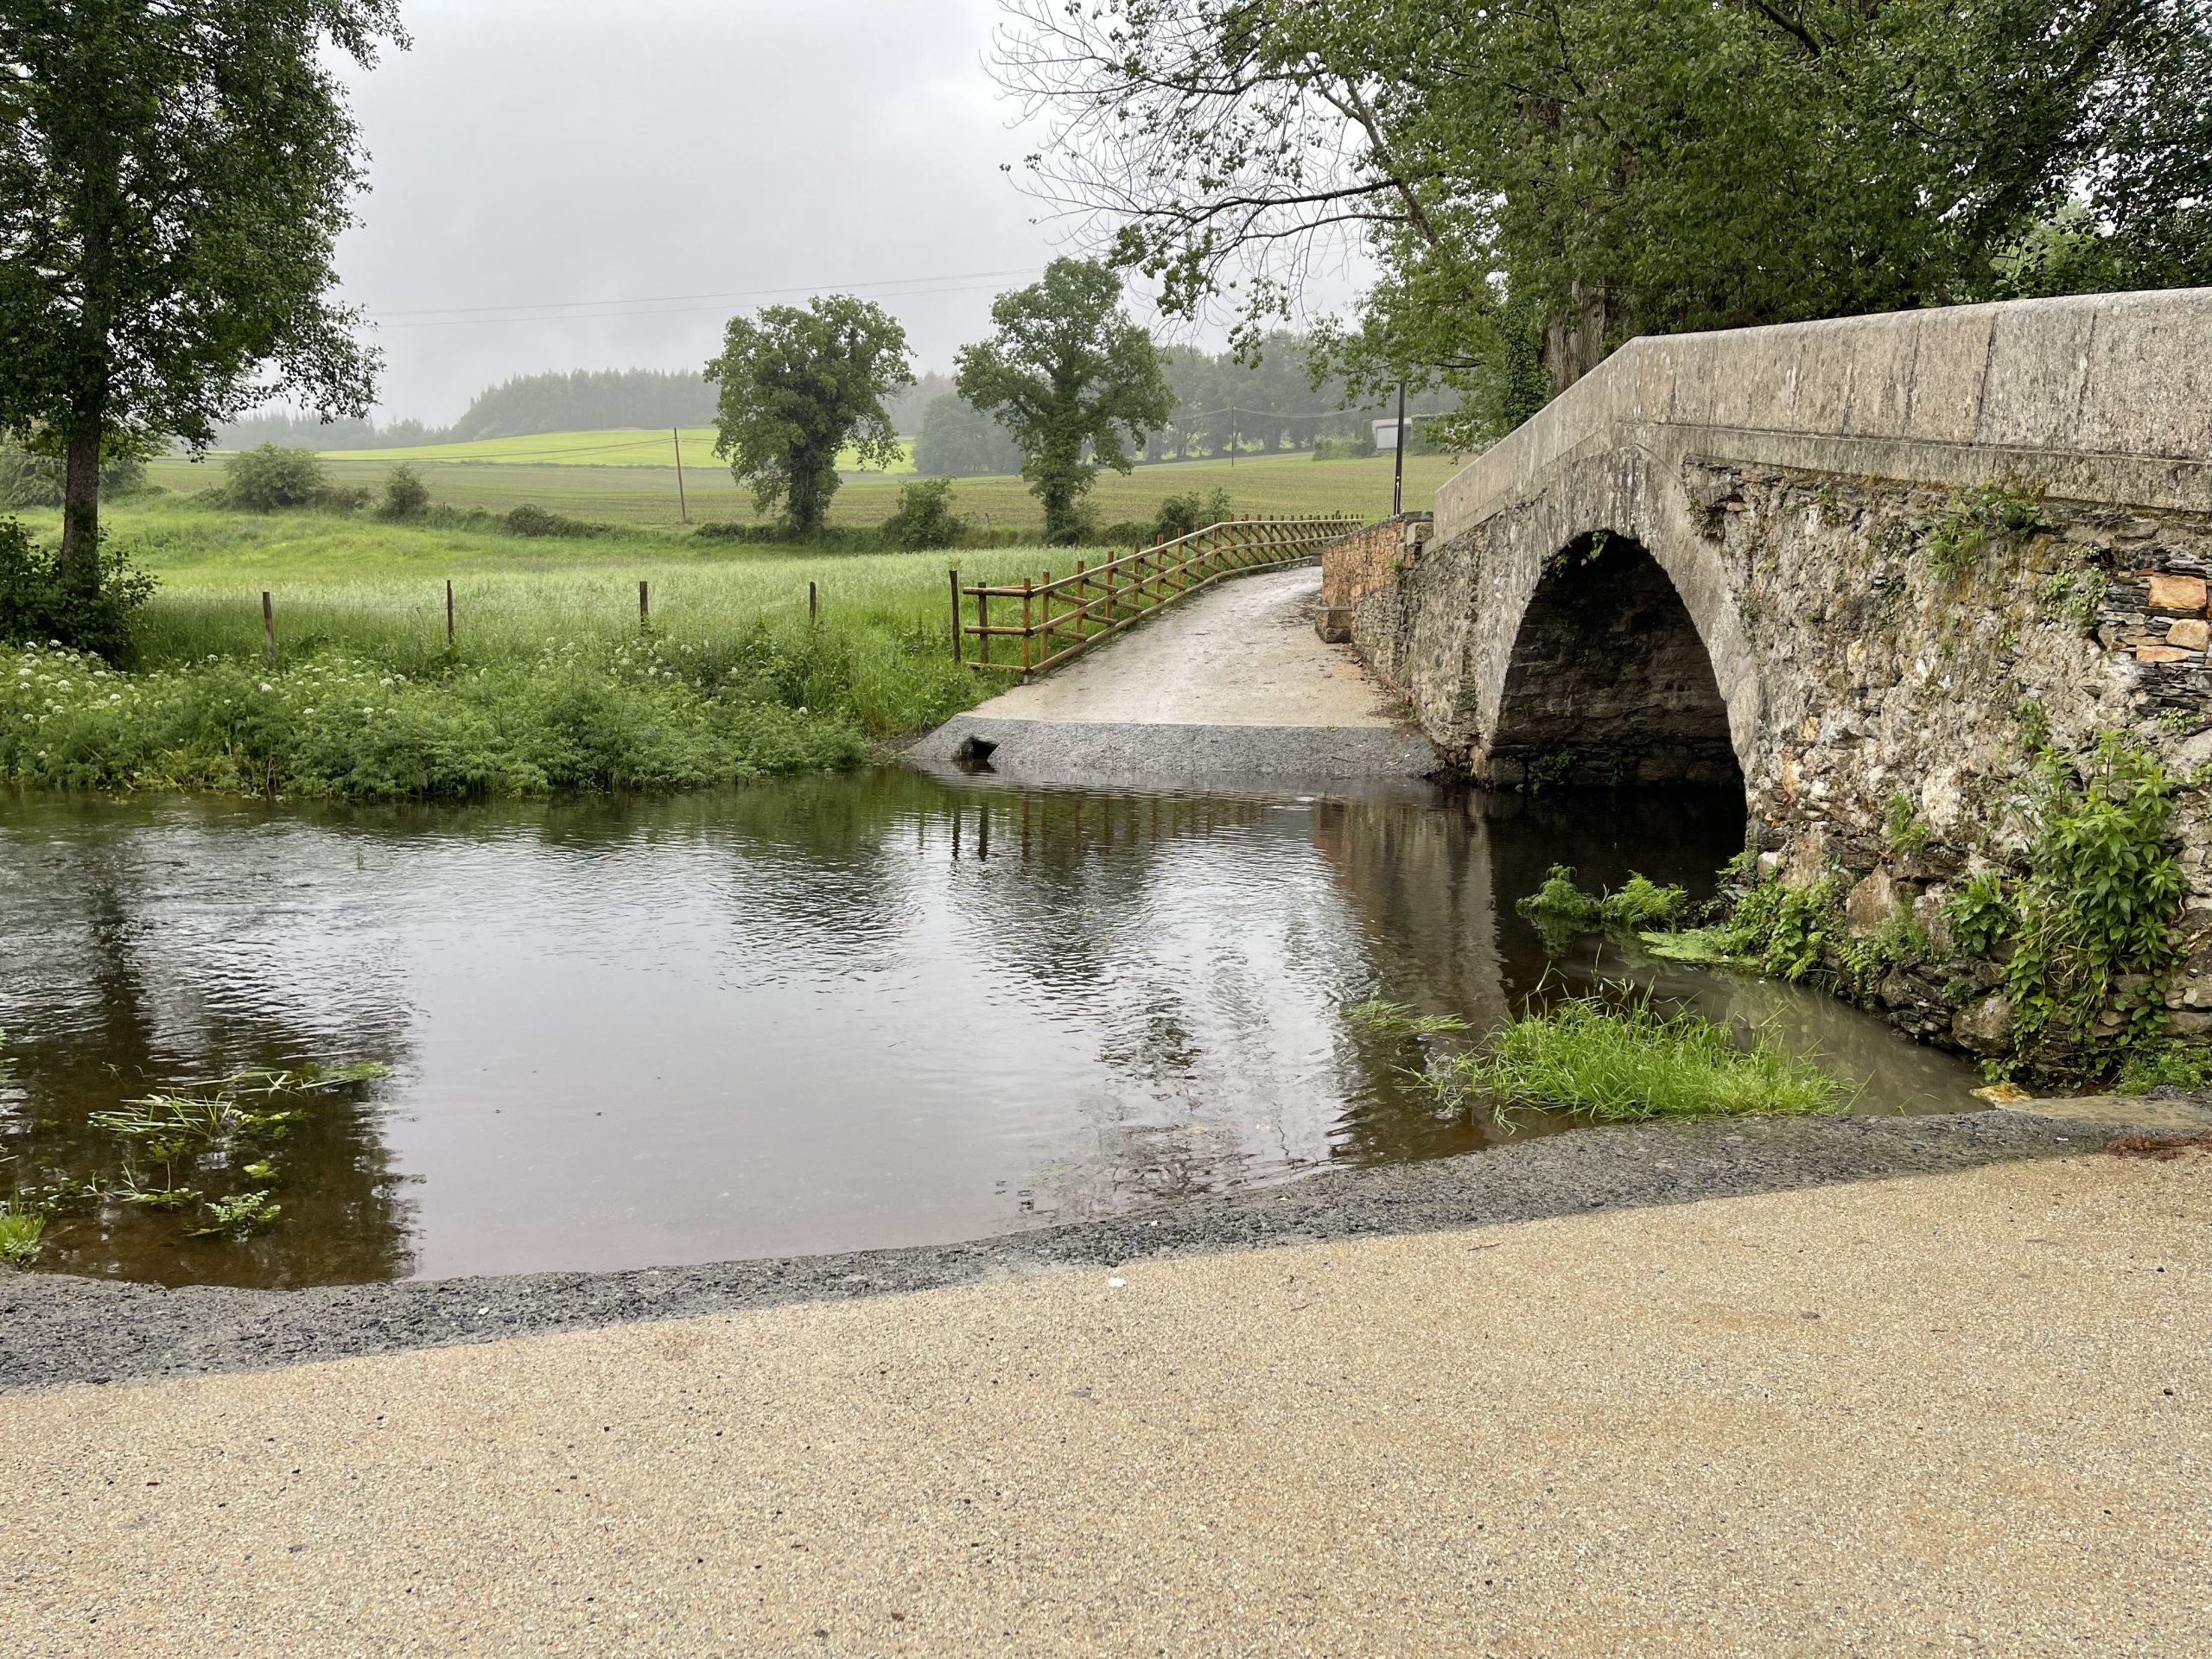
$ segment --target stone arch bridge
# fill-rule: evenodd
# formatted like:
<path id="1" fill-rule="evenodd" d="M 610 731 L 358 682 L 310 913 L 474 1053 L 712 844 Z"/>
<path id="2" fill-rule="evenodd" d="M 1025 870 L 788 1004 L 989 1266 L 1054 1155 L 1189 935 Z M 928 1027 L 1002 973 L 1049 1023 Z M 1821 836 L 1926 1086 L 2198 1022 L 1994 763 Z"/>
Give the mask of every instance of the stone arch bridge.
<path id="1" fill-rule="evenodd" d="M 1958 308 L 1631 342 L 1443 487 L 1433 518 L 1394 520 L 1333 550 L 1324 569 L 1323 620 L 1408 698 L 1426 733 L 1459 769 L 1491 785 L 1742 780 L 1756 840 L 1805 873 L 1834 866 L 1910 899 L 1973 861 L 2012 851 L 2030 735 L 2078 750 L 2107 729 L 2132 731 L 2183 778 L 2212 766 L 2212 289 Z M 2175 995 L 2181 1027 L 2212 1022 L 2212 839 L 2200 794 L 2182 812 L 2196 952 Z M 1910 812 L 1920 847 L 1903 856 L 1885 826 Z"/>

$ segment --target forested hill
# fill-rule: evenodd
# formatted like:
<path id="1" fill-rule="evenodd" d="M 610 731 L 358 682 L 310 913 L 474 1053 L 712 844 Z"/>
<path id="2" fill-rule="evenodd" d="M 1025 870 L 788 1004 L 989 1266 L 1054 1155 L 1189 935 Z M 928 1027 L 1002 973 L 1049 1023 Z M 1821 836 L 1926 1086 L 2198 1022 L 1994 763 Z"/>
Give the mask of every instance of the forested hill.
<path id="1" fill-rule="evenodd" d="M 452 442 L 556 432 L 631 428 L 696 427 L 711 423 L 715 408 L 715 390 L 697 372 L 634 370 L 558 372 L 518 377 L 479 394 L 447 435 Z"/>

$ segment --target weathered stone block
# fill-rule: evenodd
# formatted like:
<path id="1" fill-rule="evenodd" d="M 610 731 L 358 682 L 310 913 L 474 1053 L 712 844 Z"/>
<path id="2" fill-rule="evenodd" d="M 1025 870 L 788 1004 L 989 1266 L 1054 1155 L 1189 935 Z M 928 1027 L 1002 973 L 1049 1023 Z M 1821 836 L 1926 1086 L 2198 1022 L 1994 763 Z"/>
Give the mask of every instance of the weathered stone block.
<path id="1" fill-rule="evenodd" d="M 2148 577 L 2148 601 L 2152 608 L 2171 611 L 2203 611 L 2207 606 L 2208 585 L 2205 580 L 2194 576 L 2153 573 Z"/>
<path id="2" fill-rule="evenodd" d="M 2137 661 L 2148 664 L 2171 664 L 2187 661 L 2193 653 L 2188 650 L 2170 645 L 2145 644 L 2136 646 L 2134 653 Z"/>
<path id="3" fill-rule="evenodd" d="M 2167 631 L 2164 642 L 2170 646 L 2191 651 L 2202 651 L 2212 645 L 2212 623 L 2202 619 L 2184 619 L 2175 621 Z"/>
<path id="4" fill-rule="evenodd" d="M 1876 869 L 1856 884 L 1847 899 L 1845 910 L 1847 926 L 1853 935 L 1865 938 L 1878 931 L 1899 913 L 1907 897 L 1885 869 Z"/>
<path id="5" fill-rule="evenodd" d="M 2008 1050 L 2015 1020 L 2010 998 L 1997 991 L 1962 1007 L 1953 1015 L 1950 1034 L 1961 1047 L 1977 1053 L 1997 1055 Z"/>

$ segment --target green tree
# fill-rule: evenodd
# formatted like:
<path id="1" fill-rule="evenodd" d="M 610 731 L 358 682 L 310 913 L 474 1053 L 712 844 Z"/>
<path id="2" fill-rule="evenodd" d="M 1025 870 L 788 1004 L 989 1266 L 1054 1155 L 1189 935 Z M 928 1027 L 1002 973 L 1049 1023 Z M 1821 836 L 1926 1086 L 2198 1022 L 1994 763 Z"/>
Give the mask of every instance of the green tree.
<path id="1" fill-rule="evenodd" d="M 1127 447 L 1168 420 L 1175 404 L 1151 337 L 1122 313 L 1120 276 L 1103 263 L 1062 258 L 1052 261 L 1039 283 L 999 296 L 991 308 L 996 336 L 957 353 L 957 390 L 973 408 L 996 417 L 1020 445 L 1025 456 L 1022 474 L 1044 506 L 1047 539 L 1070 541 L 1082 531 L 1077 505 L 1102 465 L 1127 474 L 1135 464 Z"/>
<path id="2" fill-rule="evenodd" d="M 376 359 L 353 334 L 357 314 L 328 302 L 334 239 L 353 222 L 348 202 L 362 179 L 362 151 L 328 50 L 369 65 L 383 41 L 404 46 L 394 0 L 12 0 L 0 10 L 0 426 L 51 435 L 65 458 L 61 579 L 89 594 L 99 586 L 99 505 L 103 453 L 163 437 L 204 448 L 218 423 L 277 392 L 327 413 L 359 416 L 369 403 Z"/>
<path id="3" fill-rule="evenodd" d="M 706 365 L 706 378 L 719 383 L 716 454 L 729 461 L 734 477 L 752 484 L 755 505 L 763 512 L 780 505 L 785 521 L 804 534 L 820 530 L 839 483 L 837 459 L 848 446 L 855 448 L 861 464 L 889 467 L 903 458 L 885 397 L 914 381 L 904 327 L 875 304 L 847 295 L 813 298 L 806 308 L 766 307 L 753 318 L 733 318 L 727 327 L 723 352 Z"/>
<path id="4" fill-rule="evenodd" d="M 1077 9 L 1050 0 L 1007 0 L 1017 21 L 1001 35 L 1001 78 L 1052 112 L 1036 162 L 1042 192 L 1091 212 L 1116 262 L 1155 278 L 1169 314 L 1191 315 L 1235 289 L 1247 342 L 1290 308 L 1303 275 L 1336 251 L 1363 245 L 1381 272 L 1357 320 L 1319 337 L 1322 362 L 1345 372 L 1354 401 L 1370 401 L 1401 377 L 1441 378 L 1468 399 L 1456 442 L 1510 426 L 1630 335 L 1784 321 L 2087 286 L 2211 281 L 2212 3 L 2203 0 L 1535 0 L 1507 6 L 1438 6 L 1427 0 L 1104 0 Z"/>

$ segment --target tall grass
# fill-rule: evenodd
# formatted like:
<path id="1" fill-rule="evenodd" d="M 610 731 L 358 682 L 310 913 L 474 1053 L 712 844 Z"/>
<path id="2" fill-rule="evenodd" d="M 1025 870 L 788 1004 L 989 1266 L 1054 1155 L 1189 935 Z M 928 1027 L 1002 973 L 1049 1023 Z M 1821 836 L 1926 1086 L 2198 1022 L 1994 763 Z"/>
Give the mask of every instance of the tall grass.
<path id="1" fill-rule="evenodd" d="M 1598 995 L 1565 1000 L 1516 1019 L 1429 1075 L 1440 1102 L 1457 1110 L 1484 1106 L 1503 1122 L 1517 1106 L 1566 1110 L 1610 1122 L 1758 1114 L 1801 1115 L 1834 1113 L 1846 1103 L 1847 1087 L 1811 1060 L 1789 1055 L 1772 1032 L 1754 1031 L 1748 1045 L 1739 1044 L 1729 1028 L 1690 1011 L 1665 1012 L 1646 993 L 1620 1002 Z"/>

